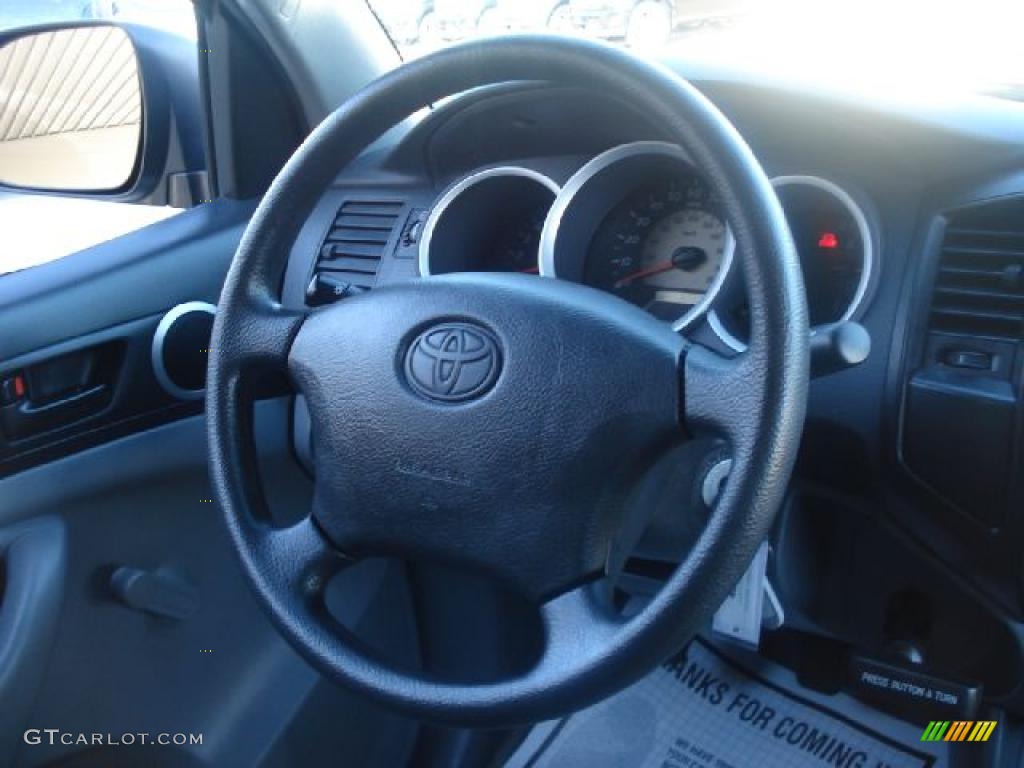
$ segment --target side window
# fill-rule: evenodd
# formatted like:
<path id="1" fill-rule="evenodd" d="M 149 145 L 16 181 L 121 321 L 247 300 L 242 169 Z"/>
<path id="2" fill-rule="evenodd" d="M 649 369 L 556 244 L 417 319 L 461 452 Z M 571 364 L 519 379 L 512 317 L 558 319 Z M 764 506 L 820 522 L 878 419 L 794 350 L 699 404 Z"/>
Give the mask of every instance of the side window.
<path id="1" fill-rule="evenodd" d="M 8 246 L 0 256 L 0 274 L 27 268 L 101 243 L 171 216 L 207 198 L 199 117 L 195 16 L 189 0 L 5 0 L 0 9 L 0 226 Z M 161 80 L 173 84 L 174 93 L 145 93 L 145 65 L 166 68 Z M 144 133 L 155 128 L 151 136 L 163 136 L 168 145 L 156 152 Z M 120 28 L 122 20 L 134 27 Z"/>

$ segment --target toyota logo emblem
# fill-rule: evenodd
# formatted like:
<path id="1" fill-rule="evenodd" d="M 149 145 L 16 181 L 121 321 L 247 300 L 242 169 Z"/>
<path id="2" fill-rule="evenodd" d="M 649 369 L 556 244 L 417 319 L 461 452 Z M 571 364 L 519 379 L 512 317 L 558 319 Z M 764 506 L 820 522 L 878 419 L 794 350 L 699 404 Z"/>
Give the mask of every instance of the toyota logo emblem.
<path id="1" fill-rule="evenodd" d="M 501 361 L 496 340 L 491 334 L 477 327 L 463 323 L 448 323 L 432 327 L 415 338 L 408 350 L 405 361 L 405 373 L 410 386 L 417 393 L 429 399 L 449 403 L 466 401 L 480 396 L 490 389 L 498 376 Z"/>

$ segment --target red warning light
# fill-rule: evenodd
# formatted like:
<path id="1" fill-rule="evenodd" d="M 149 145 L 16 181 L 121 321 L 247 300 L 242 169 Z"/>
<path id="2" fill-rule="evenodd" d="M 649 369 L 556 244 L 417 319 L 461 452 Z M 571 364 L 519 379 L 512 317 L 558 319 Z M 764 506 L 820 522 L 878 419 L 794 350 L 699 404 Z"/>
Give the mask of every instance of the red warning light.
<path id="1" fill-rule="evenodd" d="M 819 239 L 818 244 L 819 248 L 834 249 L 839 248 L 839 240 L 836 234 L 832 232 L 823 232 Z"/>

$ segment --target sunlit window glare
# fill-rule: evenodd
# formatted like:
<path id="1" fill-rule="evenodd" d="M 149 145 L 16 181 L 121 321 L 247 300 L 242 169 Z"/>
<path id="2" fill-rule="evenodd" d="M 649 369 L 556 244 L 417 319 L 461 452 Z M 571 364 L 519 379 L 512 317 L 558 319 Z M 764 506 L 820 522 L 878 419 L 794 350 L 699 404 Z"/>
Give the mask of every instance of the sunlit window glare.
<path id="1" fill-rule="evenodd" d="M 369 0 L 404 56 L 408 59 L 460 40 L 504 33 L 545 31 L 587 36 L 622 45 L 643 56 L 691 59 L 792 80 L 811 81 L 840 87 L 905 93 L 912 85 L 918 98 L 942 97 L 951 93 L 1024 83 L 1024 0 L 690 0 L 401 0 Z"/>
<path id="2" fill-rule="evenodd" d="M 981 89 L 1000 84 L 1024 84 L 1024 3 L 1019 0 L 973 0 L 969 3 L 920 0 L 859 0 L 855 3 L 823 0 L 786 0 L 760 4 L 737 22 L 733 30 L 714 39 L 707 37 L 687 52 L 685 45 L 676 47 L 674 53 L 698 55 L 745 68 L 758 67 L 786 77 L 877 89 L 900 88 L 913 84 L 932 91 Z"/>

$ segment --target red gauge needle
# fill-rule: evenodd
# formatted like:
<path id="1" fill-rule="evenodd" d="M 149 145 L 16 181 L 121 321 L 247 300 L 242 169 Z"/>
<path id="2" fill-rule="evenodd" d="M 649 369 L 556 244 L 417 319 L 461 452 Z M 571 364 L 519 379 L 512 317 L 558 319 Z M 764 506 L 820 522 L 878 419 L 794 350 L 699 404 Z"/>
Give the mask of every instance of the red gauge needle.
<path id="1" fill-rule="evenodd" d="M 534 266 L 519 271 L 525 274 L 539 274 L 539 267 Z"/>
<path id="2" fill-rule="evenodd" d="M 672 260 L 663 260 L 665 261 L 656 262 L 640 270 L 625 275 L 615 282 L 614 288 L 620 288 L 638 279 L 667 271 L 676 267 Z"/>

